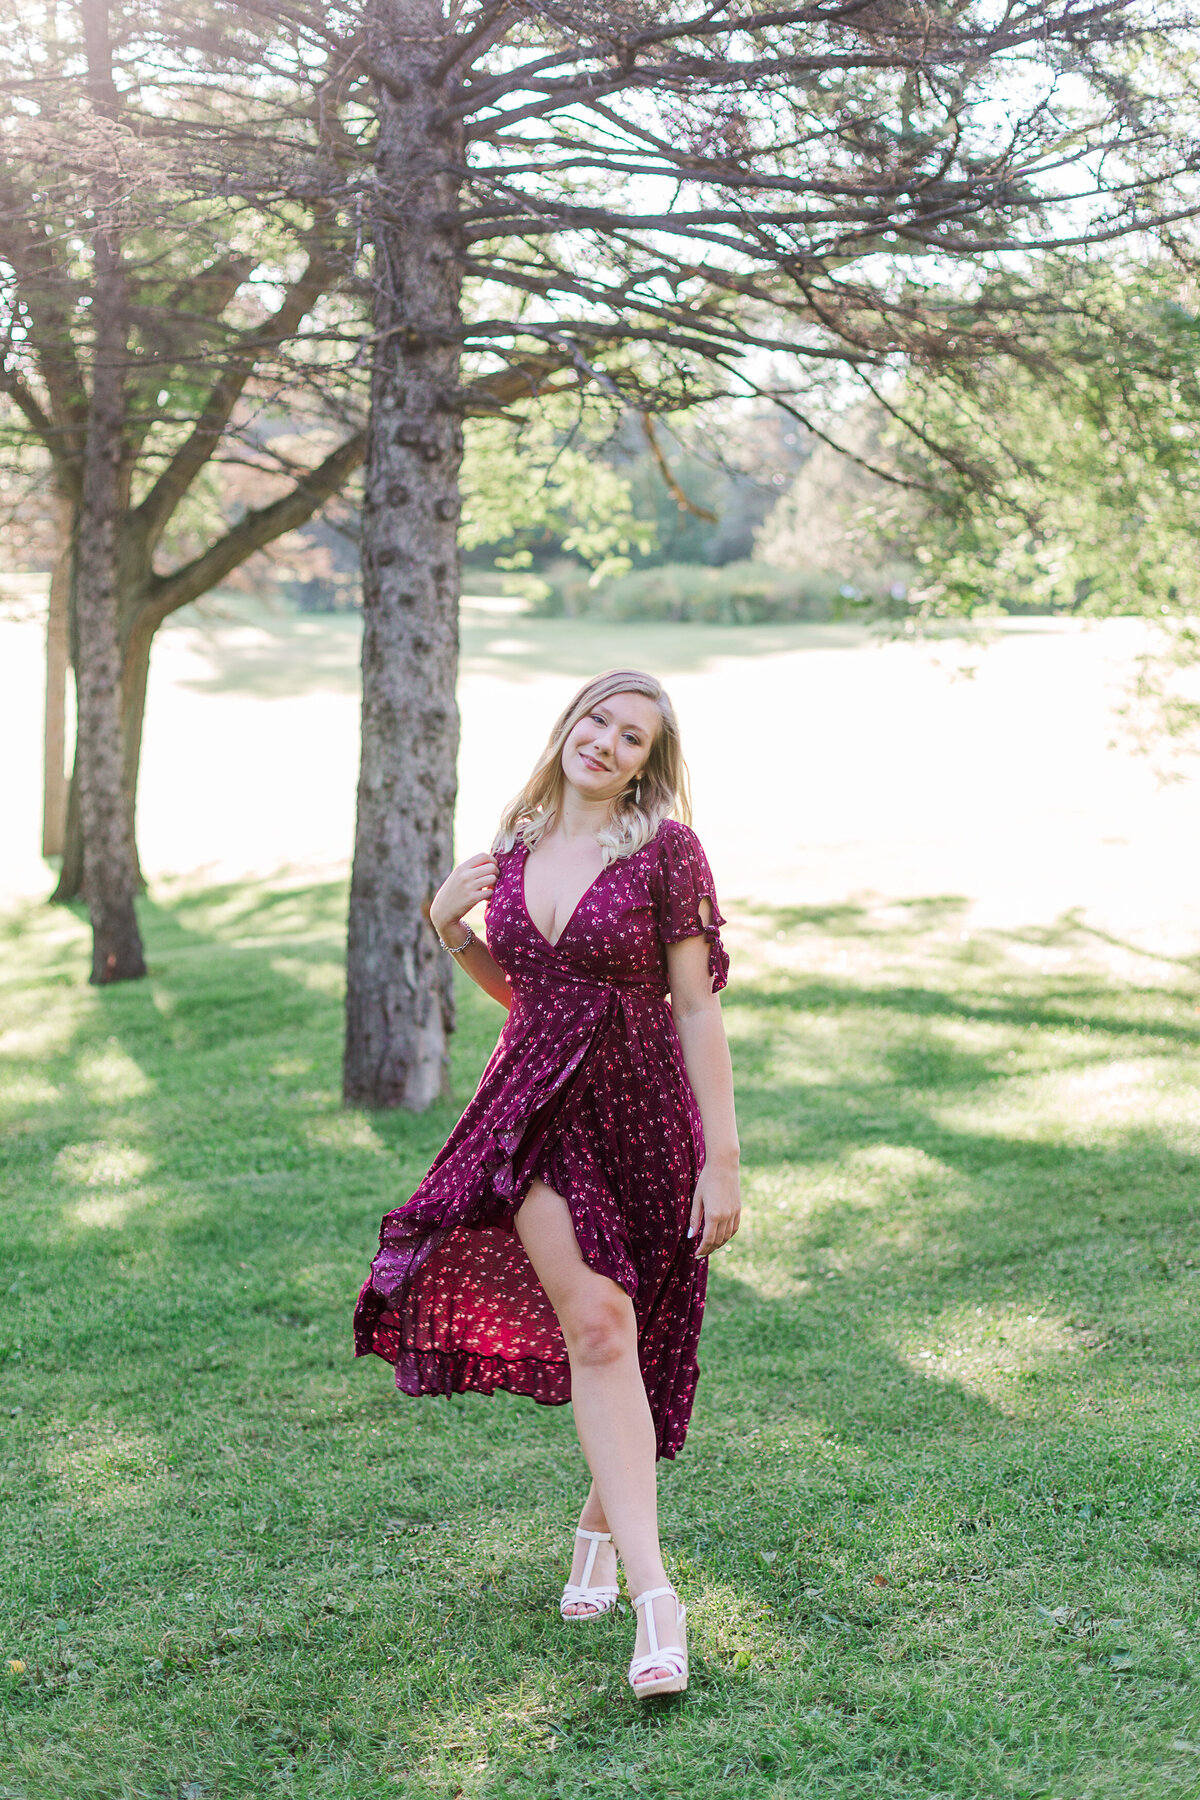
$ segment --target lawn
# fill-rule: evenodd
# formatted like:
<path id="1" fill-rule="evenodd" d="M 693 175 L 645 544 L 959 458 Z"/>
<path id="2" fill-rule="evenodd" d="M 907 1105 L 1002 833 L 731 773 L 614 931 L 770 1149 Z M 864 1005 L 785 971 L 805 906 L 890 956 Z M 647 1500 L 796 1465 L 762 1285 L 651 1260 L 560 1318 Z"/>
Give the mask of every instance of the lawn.
<path id="1" fill-rule="evenodd" d="M 6 1178 L 3 1229 L 3 1800 L 320 1796 L 417 1800 L 981 1796 L 1159 1800 L 1200 1788 L 1200 1469 L 1195 1351 L 1200 1292 L 1197 966 L 1138 959 L 1072 923 L 1030 932 L 967 930 L 957 900 L 738 912 L 726 1015 L 736 1062 L 748 1201 L 743 1233 L 714 1263 L 696 1415 L 686 1451 L 661 1473 L 667 1564 L 691 1608 L 692 1684 L 684 1699 L 638 1706 L 623 1683 L 632 1619 L 567 1630 L 554 1611 L 583 1480 L 569 1413 L 507 1398 L 404 1401 L 382 1363 L 351 1359 L 348 1321 L 382 1213 L 409 1193 L 470 1092 L 499 1023 L 491 1003 L 463 988 L 454 1101 L 421 1118 L 347 1115 L 337 1103 L 344 889 L 331 885 L 197 890 L 144 906 L 151 980 L 101 993 L 86 987 L 87 932 L 78 916 L 33 909 L 4 920 L 0 1064 Z"/>

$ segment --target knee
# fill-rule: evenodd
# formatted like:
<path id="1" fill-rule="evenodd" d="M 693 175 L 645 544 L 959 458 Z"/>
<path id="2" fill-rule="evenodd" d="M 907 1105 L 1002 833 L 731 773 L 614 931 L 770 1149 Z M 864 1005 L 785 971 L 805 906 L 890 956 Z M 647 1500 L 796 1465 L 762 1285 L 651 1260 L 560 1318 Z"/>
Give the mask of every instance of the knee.
<path id="1" fill-rule="evenodd" d="M 636 1348 L 636 1333 L 631 1304 L 623 1293 L 592 1300 L 573 1311 L 564 1331 L 572 1363 L 579 1366 L 599 1367 L 614 1364 Z"/>

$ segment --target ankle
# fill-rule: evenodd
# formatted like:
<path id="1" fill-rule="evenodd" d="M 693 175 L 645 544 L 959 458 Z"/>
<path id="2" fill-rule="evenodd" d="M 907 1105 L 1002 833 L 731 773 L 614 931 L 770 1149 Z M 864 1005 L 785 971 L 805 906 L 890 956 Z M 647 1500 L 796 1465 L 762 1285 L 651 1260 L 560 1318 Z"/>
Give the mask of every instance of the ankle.
<path id="1" fill-rule="evenodd" d="M 589 1492 L 586 1498 L 578 1520 L 578 1528 L 607 1533 L 610 1529 L 598 1496 L 593 1488 Z"/>
<path id="2" fill-rule="evenodd" d="M 631 1600 L 644 1593 L 672 1586 L 660 1562 L 657 1567 L 636 1564 L 631 1566 L 626 1562 L 625 1567 L 627 1589 Z"/>

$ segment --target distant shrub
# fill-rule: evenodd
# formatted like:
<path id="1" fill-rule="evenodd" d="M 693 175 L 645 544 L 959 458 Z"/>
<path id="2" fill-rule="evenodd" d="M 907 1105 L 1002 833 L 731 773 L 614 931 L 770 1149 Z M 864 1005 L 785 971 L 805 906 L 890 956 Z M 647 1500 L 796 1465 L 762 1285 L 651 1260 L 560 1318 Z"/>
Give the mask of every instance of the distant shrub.
<path id="1" fill-rule="evenodd" d="M 359 610 L 362 603 L 361 582 L 356 571 L 334 571 L 303 579 L 292 579 L 279 582 L 276 590 L 290 610 L 302 613 L 328 614 Z"/>
<path id="2" fill-rule="evenodd" d="M 827 574 L 793 573 L 748 560 L 717 567 L 695 564 L 671 564 L 634 571 L 591 588 L 586 570 L 572 565 L 554 565 L 543 572 L 549 593 L 532 598 L 541 615 L 584 617 L 612 620 L 747 624 L 793 620 L 826 620 L 848 616 L 867 606 L 875 607 L 888 596 L 861 591 Z"/>
<path id="3" fill-rule="evenodd" d="M 461 573 L 461 592 L 465 595 L 479 597 L 495 597 L 512 593 L 512 578 L 502 571 L 492 568 L 480 568 L 464 564 Z"/>

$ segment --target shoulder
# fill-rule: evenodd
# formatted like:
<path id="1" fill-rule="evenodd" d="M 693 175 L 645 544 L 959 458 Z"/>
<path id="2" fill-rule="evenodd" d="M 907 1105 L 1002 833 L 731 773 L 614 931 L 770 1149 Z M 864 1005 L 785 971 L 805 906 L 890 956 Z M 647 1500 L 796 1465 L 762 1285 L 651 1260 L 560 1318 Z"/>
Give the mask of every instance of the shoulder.
<path id="1" fill-rule="evenodd" d="M 681 822 L 672 818 L 662 818 L 654 835 L 638 853 L 652 880 L 675 867 L 687 854 L 687 840 L 692 834 Z"/>
<path id="2" fill-rule="evenodd" d="M 699 838 L 691 827 L 674 818 L 664 818 L 651 845 L 657 848 L 659 864 L 669 869 L 679 869 L 682 865 L 707 869 L 707 860 Z"/>
<path id="3" fill-rule="evenodd" d="M 713 880 L 710 866 L 698 836 L 690 827 L 675 819 L 664 819 L 647 849 L 650 865 L 650 885 L 660 902 L 673 903 L 699 893 L 712 894 Z"/>
<path id="4" fill-rule="evenodd" d="M 676 819 L 668 817 L 661 821 L 655 837 L 651 842 L 661 852 L 679 854 L 701 849 L 700 840 L 691 827 Z"/>

